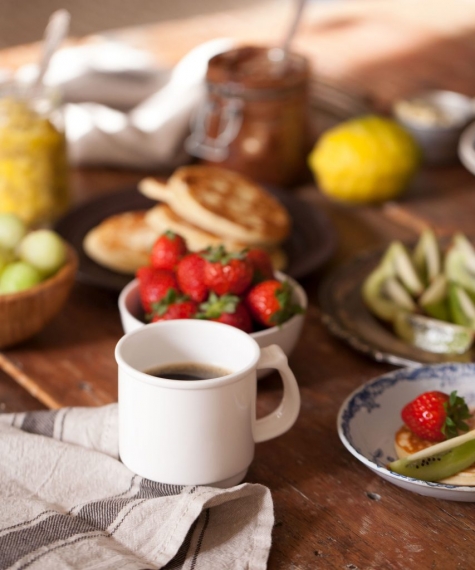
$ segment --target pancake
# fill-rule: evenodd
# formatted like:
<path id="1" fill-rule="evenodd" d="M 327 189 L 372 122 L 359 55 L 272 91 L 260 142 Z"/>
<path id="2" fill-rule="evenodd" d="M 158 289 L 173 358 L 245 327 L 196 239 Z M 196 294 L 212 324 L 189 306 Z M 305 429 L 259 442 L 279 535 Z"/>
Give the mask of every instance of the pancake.
<path id="1" fill-rule="evenodd" d="M 221 236 L 223 240 L 240 242 L 247 244 L 272 246 L 277 245 L 287 238 L 290 232 L 291 224 L 290 216 L 284 206 L 262 187 L 240 174 L 214 166 L 194 165 L 178 168 L 165 184 L 153 178 L 146 178 L 139 183 L 139 189 L 144 195 L 167 203 L 175 213 L 188 222 L 206 231 Z"/>
<path id="2" fill-rule="evenodd" d="M 395 440 L 395 447 L 398 458 L 402 458 L 427 448 L 431 447 L 434 443 L 421 439 L 410 431 L 404 424 L 396 433 Z M 441 483 L 454 485 L 475 486 L 475 462 L 471 466 L 455 475 L 439 481 Z M 473 417 L 467 420 L 471 430 L 475 428 L 475 418 Z"/>
<path id="3" fill-rule="evenodd" d="M 145 220 L 159 235 L 170 230 L 182 236 L 185 240 L 190 251 L 200 251 L 210 246 L 214 246 L 223 245 L 229 251 L 241 251 L 251 245 L 249 244 L 229 241 L 213 233 L 207 232 L 196 226 L 188 222 L 179 216 L 166 204 L 159 204 L 146 212 L 145 216 Z M 262 247 L 269 253 L 275 270 L 284 270 L 288 263 L 286 254 L 282 248 L 278 247 L 266 247 Z"/>
<path id="4" fill-rule="evenodd" d="M 167 204 L 159 204 L 146 212 L 145 219 L 148 224 L 156 231 L 160 233 L 170 230 L 180 235 L 186 240 L 188 248 L 192 251 L 198 251 L 206 248 L 210 246 L 216 246 L 225 243 L 227 249 L 231 251 L 238 251 L 245 248 L 245 244 L 234 242 L 225 241 L 222 237 L 202 229 L 188 222 L 175 213 Z"/>
<path id="5" fill-rule="evenodd" d="M 106 219 L 87 233 L 83 241 L 83 248 L 87 255 L 97 263 L 119 273 L 134 274 L 138 268 L 149 263 L 151 249 L 159 234 L 145 222 L 145 211 L 132 211 L 112 216 Z"/>

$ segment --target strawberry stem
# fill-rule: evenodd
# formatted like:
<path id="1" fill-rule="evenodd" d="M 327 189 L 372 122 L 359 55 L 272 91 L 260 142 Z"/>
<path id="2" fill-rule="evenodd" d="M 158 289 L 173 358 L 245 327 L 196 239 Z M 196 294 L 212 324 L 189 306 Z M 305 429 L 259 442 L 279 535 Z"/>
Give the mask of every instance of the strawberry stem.
<path id="1" fill-rule="evenodd" d="M 449 439 L 458 436 L 460 431 L 465 432 L 469 430 L 469 426 L 464 420 L 468 419 L 472 417 L 464 398 L 457 396 L 457 391 L 452 391 L 447 402 L 444 403 L 444 407 L 447 416 L 444 425 L 441 430 L 444 435 Z"/>

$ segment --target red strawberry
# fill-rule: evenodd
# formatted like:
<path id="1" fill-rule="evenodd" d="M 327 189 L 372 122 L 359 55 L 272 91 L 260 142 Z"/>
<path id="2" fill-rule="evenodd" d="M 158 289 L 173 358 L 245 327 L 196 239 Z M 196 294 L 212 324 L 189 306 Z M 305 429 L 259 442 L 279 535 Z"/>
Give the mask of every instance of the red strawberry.
<path id="1" fill-rule="evenodd" d="M 253 247 L 248 250 L 246 256 L 247 259 L 251 264 L 253 268 L 253 274 L 252 283 L 256 284 L 268 279 L 273 279 L 274 275 L 272 261 L 268 252 L 261 248 Z"/>
<path id="2" fill-rule="evenodd" d="M 152 305 L 151 322 L 157 322 L 166 320 L 183 319 L 187 319 L 194 318 L 198 309 L 198 305 L 188 297 L 184 295 L 180 295 L 177 291 L 170 289 L 165 297 L 158 302 Z"/>
<path id="3" fill-rule="evenodd" d="M 253 274 L 253 269 L 251 263 L 247 260 L 244 252 L 234 252 L 228 253 L 223 246 L 213 248 L 208 248 L 203 255 L 206 261 L 204 269 L 204 281 L 210 290 L 219 295 L 230 294 L 240 295 L 246 290 L 251 283 Z"/>
<path id="4" fill-rule="evenodd" d="M 304 309 L 292 301 L 292 290 L 291 285 L 287 282 L 281 282 L 277 280 L 268 280 L 255 285 L 248 293 L 245 300 L 253 318 L 264 326 L 269 327 L 282 324 L 297 313 L 302 313 Z"/>
<path id="5" fill-rule="evenodd" d="M 200 305 L 200 312 L 197 317 L 230 325 L 240 329 L 248 333 L 252 332 L 252 323 L 250 315 L 245 305 L 239 297 L 232 295 L 224 295 L 219 297 L 213 292 L 211 292 L 208 301 Z"/>
<path id="6" fill-rule="evenodd" d="M 209 290 L 204 281 L 204 267 L 206 262 L 200 254 L 196 253 L 192 253 L 185 256 L 178 264 L 176 270 L 176 276 L 181 291 L 191 297 L 191 299 L 199 303 L 204 301 L 207 298 Z"/>
<path id="7" fill-rule="evenodd" d="M 167 294 L 170 289 L 178 291 L 178 284 L 173 272 L 166 270 L 156 269 L 150 266 L 140 267 L 136 274 L 139 281 L 139 292 L 142 305 L 145 312 L 148 313 L 152 311 L 152 304 L 158 302 Z"/>
<path id="8" fill-rule="evenodd" d="M 402 409 L 401 416 L 407 427 L 416 435 L 422 439 L 433 442 L 439 442 L 459 435 L 459 431 L 468 431 L 469 427 L 464 420 L 469 418 L 471 415 L 463 398 L 458 396 L 455 390 L 449 395 L 439 391 L 430 391 L 422 394 L 409 403 Z"/>
<path id="9" fill-rule="evenodd" d="M 184 257 L 188 251 L 187 248 L 186 243 L 182 236 L 178 235 L 171 231 L 167 231 L 156 240 L 152 249 L 150 260 L 152 267 L 159 269 L 165 269 L 173 271 L 180 259 Z"/>

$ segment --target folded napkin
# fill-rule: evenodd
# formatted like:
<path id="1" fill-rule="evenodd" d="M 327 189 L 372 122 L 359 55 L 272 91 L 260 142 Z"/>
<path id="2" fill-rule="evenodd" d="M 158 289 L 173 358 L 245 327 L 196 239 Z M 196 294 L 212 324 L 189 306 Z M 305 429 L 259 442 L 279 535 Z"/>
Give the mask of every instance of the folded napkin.
<path id="1" fill-rule="evenodd" d="M 85 569 L 143 570 L 147 569 L 220 570 L 265 570 L 270 547 L 273 522 L 273 507 L 270 492 L 266 487 L 255 484 L 244 484 L 225 490 L 208 487 L 185 487 L 156 483 L 134 474 L 118 460 L 117 421 L 117 406 L 113 404 L 100 408 L 66 408 L 62 410 L 0 415 L 0 569 L 31 570 Z"/>
<path id="2" fill-rule="evenodd" d="M 158 68 L 150 55 L 121 43 L 110 41 L 101 41 L 88 45 L 62 49 L 54 56 L 44 80 L 47 86 L 59 88 L 65 98 L 64 115 L 70 162 L 76 165 L 104 165 L 120 167 L 152 169 L 163 168 L 171 169 L 190 160 L 190 156 L 185 152 L 183 143 L 190 130 L 190 122 L 199 105 L 203 102 L 206 92 L 204 80 L 208 61 L 214 55 L 230 48 L 234 44 L 230 39 L 223 38 L 209 41 L 194 48 L 171 70 Z M 28 64 L 17 72 L 16 79 L 22 82 L 33 81 L 38 71 L 38 66 Z"/>

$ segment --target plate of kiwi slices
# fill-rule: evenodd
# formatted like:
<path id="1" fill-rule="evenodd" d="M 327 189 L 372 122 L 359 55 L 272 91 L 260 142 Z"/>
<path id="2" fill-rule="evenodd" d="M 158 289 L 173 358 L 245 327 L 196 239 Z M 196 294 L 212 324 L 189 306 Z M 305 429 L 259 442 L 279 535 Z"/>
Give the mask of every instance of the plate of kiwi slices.
<path id="1" fill-rule="evenodd" d="M 447 500 L 475 502 L 475 431 L 471 431 L 475 425 L 475 363 L 443 363 L 442 364 L 399 369 L 371 380 L 358 388 L 346 398 L 339 411 L 337 423 L 339 437 L 350 453 L 379 476 L 404 489 L 423 495 Z M 400 412 L 411 402 L 423 395 L 433 391 L 447 395 L 447 399 L 463 398 L 468 410 L 460 432 L 452 433 L 450 438 L 445 435 L 441 436 L 442 443 L 418 439 L 405 424 Z M 401 447 L 405 447 L 409 455 L 401 462 Z"/>
<path id="2" fill-rule="evenodd" d="M 470 240 L 462 234 L 456 234 L 449 239 L 439 240 L 431 229 L 426 229 L 415 244 L 405 244 L 395 240 L 386 248 L 362 254 L 336 269 L 321 285 L 319 297 L 323 321 L 331 332 L 355 348 L 377 360 L 401 366 L 412 366 L 452 361 L 475 362 L 475 249 Z"/>

